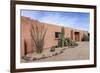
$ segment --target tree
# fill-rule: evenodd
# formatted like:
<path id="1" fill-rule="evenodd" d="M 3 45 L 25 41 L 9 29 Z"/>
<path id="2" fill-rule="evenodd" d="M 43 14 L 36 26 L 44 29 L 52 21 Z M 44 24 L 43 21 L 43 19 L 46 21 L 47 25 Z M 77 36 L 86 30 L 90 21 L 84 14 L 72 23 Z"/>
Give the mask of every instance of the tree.
<path id="1" fill-rule="evenodd" d="M 32 24 L 32 28 L 31 33 L 32 39 L 34 43 L 35 49 L 36 47 L 36 52 L 38 53 L 42 53 L 43 49 L 45 36 L 47 31 L 47 29 L 45 29 L 44 24 L 40 24 L 36 23 L 37 24 Z"/>

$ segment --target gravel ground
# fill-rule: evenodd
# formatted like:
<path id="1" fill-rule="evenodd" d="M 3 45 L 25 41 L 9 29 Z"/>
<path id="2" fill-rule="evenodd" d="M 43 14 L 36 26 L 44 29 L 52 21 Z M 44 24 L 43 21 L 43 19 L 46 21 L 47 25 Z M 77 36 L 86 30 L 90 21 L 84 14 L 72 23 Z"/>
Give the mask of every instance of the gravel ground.
<path id="1" fill-rule="evenodd" d="M 62 54 L 48 58 L 39 60 L 37 61 L 32 61 L 35 62 L 42 62 L 55 61 L 63 61 L 67 60 L 65 61 L 70 60 L 85 60 L 89 59 L 89 42 L 78 42 L 78 46 L 73 48 L 69 48 L 67 47 L 66 49 Z"/>

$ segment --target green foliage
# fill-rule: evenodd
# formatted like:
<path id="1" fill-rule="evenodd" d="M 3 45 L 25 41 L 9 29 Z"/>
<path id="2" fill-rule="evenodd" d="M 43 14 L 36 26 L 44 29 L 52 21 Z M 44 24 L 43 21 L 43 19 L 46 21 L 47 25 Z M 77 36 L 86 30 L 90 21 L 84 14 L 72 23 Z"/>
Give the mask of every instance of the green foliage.
<path id="1" fill-rule="evenodd" d="M 82 40 L 83 41 L 89 41 L 89 36 L 84 34 Z"/>
<path id="2" fill-rule="evenodd" d="M 61 36 L 59 41 L 58 44 L 59 47 L 70 46 L 78 46 L 78 44 L 76 42 L 71 40 L 72 39 L 66 38 L 65 40 L 64 34 L 65 36 L 64 27 L 62 27 L 61 32 Z"/>
<path id="3" fill-rule="evenodd" d="M 58 48 L 60 46 L 56 45 L 55 48 Z"/>
<path id="4" fill-rule="evenodd" d="M 43 49 L 39 49 L 41 48 L 37 49 L 36 48 L 36 52 L 39 54 L 41 54 L 43 51 Z"/>
<path id="5" fill-rule="evenodd" d="M 72 39 L 66 38 L 64 44 L 66 46 L 78 46 L 78 44 L 74 41 L 70 40 Z"/>
<path id="6" fill-rule="evenodd" d="M 61 45 L 60 43 L 61 47 L 65 47 L 64 46 L 65 37 L 64 39 L 65 32 L 64 31 L 64 27 L 62 27 L 61 32 L 61 40 L 60 38 Z"/>
<path id="7" fill-rule="evenodd" d="M 52 46 L 50 50 L 52 52 L 56 51 L 55 50 L 55 46 Z"/>

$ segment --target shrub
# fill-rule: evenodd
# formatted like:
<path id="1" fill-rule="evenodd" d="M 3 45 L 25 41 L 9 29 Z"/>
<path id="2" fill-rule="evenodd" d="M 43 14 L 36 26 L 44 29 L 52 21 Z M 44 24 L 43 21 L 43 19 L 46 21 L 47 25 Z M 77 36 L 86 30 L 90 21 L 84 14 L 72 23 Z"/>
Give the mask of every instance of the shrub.
<path id="1" fill-rule="evenodd" d="M 82 40 L 83 41 L 89 41 L 89 36 L 84 34 Z"/>
<path id="2" fill-rule="evenodd" d="M 58 48 L 60 46 L 56 45 L 55 48 Z"/>
<path id="3" fill-rule="evenodd" d="M 66 38 L 64 44 L 66 46 L 78 46 L 78 44 L 74 41 L 70 40 L 72 39 Z"/>
<path id="4" fill-rule="evenodd" d="M 35 25 L 31 24 L 32 26 L 31 34 L 32 40 L 33 43 L 31 43 L 35 46 L 37 54 L 38 53 L 42 53 L 43 50 L 45 37 L 47 30 L 44 26 L 44 24 L 38 25 L 40 24 L 33 24 Z"/>
<path id="5" fill-rule="evenodd" d="M 72 41 L 71 46 L 78 46 L 78 44 L 76 42 Z"/>
<path id="6" fill-rule="evenodd" d="M 25 57 L 22 58 L 26 61 L 30 61 L 30 57 L 23 56 Z"/>
<path id="7" fill-rule="evenodd" d="M 43 52 L 43 49 L 36 49 L 36 52 L 39 54 Z"/>
<path id="8" fill-rule="evenodd" d="M 56 51 L 55 50 L 55 46 L 52 46 L 50 50 L 52 52 Z"/>

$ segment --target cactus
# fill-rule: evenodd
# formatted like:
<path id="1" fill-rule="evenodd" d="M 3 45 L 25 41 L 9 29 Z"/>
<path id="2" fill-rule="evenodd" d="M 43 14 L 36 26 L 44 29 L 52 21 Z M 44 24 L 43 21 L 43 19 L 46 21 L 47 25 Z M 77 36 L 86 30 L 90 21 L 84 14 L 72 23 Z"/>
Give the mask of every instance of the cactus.
<path id="1" fill-rule="evenodd" d="M 65 37 L 64 39 L 65 32 L 64 31 L 64 27 L 62 27 L 61 30 L 61 40 L 60 38 L 61 42 L 61 47 L 65 47 L 64 46 Z"/>
<path id="2" fill-rule="evenodd" d="M 31 36 L 32 38 L 33 45 L 35 46 L 37 54 L 38 53 L 39 54 L 43 52 L 44 42 L 45 37 L 47 30 L 44 26 L 44 24 L 39 25 L 41 24 L 32 24 Z"/>

